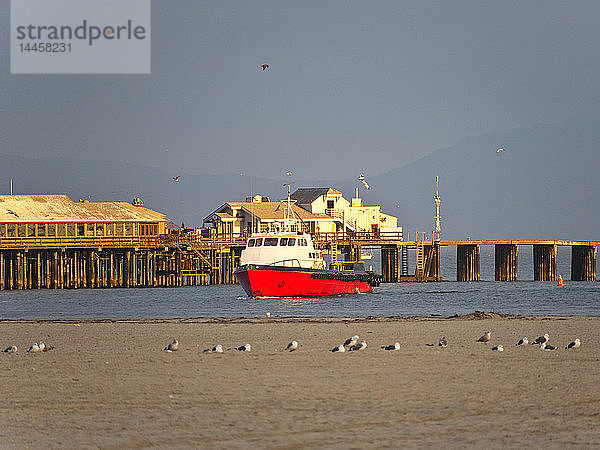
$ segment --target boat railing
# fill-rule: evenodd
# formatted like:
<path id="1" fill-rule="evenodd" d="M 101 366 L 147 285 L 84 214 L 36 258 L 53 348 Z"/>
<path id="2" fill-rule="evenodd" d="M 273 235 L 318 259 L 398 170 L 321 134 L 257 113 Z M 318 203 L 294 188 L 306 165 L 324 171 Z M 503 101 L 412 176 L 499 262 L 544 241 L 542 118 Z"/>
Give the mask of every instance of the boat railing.
<path id="1" fill-rule="evenodd" d="M 297 263 L 297 267 L 301 267 L 301 264 L 299 259 L 297 258 L 291 258 L 287 259 L 276 261 L 268 265 L 275 266 L 280 266 L 278 265 L 286 266 L 285 262 L 292 262 L 292 264 L 293 265 L 287 267 L 294 267 L 294 265 L 293 263 L 295 262 Z"/>

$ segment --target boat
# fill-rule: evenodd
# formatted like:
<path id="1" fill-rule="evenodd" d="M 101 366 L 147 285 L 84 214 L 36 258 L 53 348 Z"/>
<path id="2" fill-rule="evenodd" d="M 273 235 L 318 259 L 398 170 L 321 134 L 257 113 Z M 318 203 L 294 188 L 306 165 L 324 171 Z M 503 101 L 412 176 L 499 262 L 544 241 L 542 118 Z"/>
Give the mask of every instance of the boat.
<path id="1" fill-rule="evenodd" d="M 335 262 L 327 268 L 321 253 L 315 249 L 310 235 L 301 231 L 294 231 L 299 229 L 293 214 L 288 186 L 287 210 L 284 217 L 284 226 L 282 230 L 277 229 L 253 234 L 247 241 L 246 248 L 241 252 L 240 266 L 234 270 L 234 275 L 249 297 L 317 297 L 370 292 L 381 282 L 381 276 L 371 271 L 366 271 L 362 262 Z"/>

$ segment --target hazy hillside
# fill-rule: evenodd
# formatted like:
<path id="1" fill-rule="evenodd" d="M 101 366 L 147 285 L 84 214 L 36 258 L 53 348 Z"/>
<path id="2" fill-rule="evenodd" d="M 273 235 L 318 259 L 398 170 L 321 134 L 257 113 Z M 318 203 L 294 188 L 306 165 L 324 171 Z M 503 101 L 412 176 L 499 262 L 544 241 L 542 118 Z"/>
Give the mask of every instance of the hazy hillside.
<path id="1" fill-rule="evenodd" d="M 524 237 L 586 239 L 600 239 L 598 201 L 600 191 L 598 172 L 600 165 L 600 114 L 594 113 L 576 117 L 556 125 L 541 125 L 528 129 L 509 130 L 501 133 L 468 138 L 448 148 L 439 150 L 416 162 L 393 170 L 380 176 L 368 178 L 372 190 L 360 189 L 366 204 L 383 204 L 384 211 L 398 216 L 406 231 L 432 231 L 434 208 L 432 199 L 435 177 L 439 174 L 442 203 L 442 227 L 444 237 Z M 273 200 L 285 197 L 283 183 L 290 180 L 282 174 L 271 180 L 251 177 L 247 174 L 230 174 L 203 176 L 171 173 L 157 169 L 116 162 L 95 162 L 58 158 L 29 159 L 0 155 L 0 192 L 8 192 L 9 178 L 14 177 L 15 193 L 67 193 L 75 200 L 91 196 L 92 200 L 129 200 L 136 195 L 142 197 L 148 207 L 161 211 L 178 223 L 200 224 L 203 218 L 226 201 L 239 201 L 251 192 L 269 194 Z M 341 189 L 347 197 L 352 197 L 360 172 L 340 180 L 324 180 L 318 183 L 296 181 L 295 186 L 333 186 Z M 180 175 L 180 182 L 173 183 L 173 175 Z M 504 152 L 496 153 L 497 148 L 504 148 Z"/>

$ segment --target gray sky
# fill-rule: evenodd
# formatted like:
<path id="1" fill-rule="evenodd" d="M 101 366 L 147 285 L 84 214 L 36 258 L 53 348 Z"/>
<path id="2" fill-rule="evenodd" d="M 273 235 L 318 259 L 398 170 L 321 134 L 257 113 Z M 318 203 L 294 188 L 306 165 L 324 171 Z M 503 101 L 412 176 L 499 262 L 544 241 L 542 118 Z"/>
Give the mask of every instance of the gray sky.
<path id="1" fill-rule="evenodd" d="M 212 2 L 182 1 L 152 2 L 152 73 L 148 75 L 10 75 L 8 47 L 9 1 L 0 0 L 0 153 L 28 156 L 61 156 L 128 161 L 149 166 L 205 174 L 236 172 L 278 178 L 291 167 L 302 180 L 381 174 L 469 136 L 557 121 L 582 111 L 597 108 L 600 102 L 600 1 L 407 2 L 395 1 Z M 271 64 L 268 71 L 260 70 L 261 63 Z"/>

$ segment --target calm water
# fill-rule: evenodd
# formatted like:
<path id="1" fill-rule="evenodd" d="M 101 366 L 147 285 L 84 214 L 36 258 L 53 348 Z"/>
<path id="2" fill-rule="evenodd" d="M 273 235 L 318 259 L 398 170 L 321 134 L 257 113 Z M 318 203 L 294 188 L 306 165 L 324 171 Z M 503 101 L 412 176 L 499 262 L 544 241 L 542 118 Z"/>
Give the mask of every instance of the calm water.
<path id="1" fill-rule="evenodd" d="M 519 277 L 522 281 L 503 283 L 493 281 L 493 248 L 483 248 L 481 258 L 482 282 L 460 283 L 452 281 L 419 284 L 415 283 L 384 284 L 377 288 L 375 293 L 331 298 L 266 300 L 245 298 L 241 286 L 205 286 L 173 288 L 127 289 L 0 291 L 0 318 L 161 318 L 184 317 L 264 317 L 267 311 L 273 316 L 366 316 L 454 314 L 464 314 L 477 310 L 528 315 L 600 315 L 600 282 L 569 282 L 570 252 L 559 249 L 558 270 L 568 284 L 559 289 L 554 282 L 532 282 L 533 272 L 531 265 L 531 251 L 521 250 L 519 254 Z M 442 261 L 442 275 L 449 280 L 455 279 L 456 256 L 452 249 L 444 249 Z M 378 269 L 378 259 L 374 257 L 371 263 Z"/>

